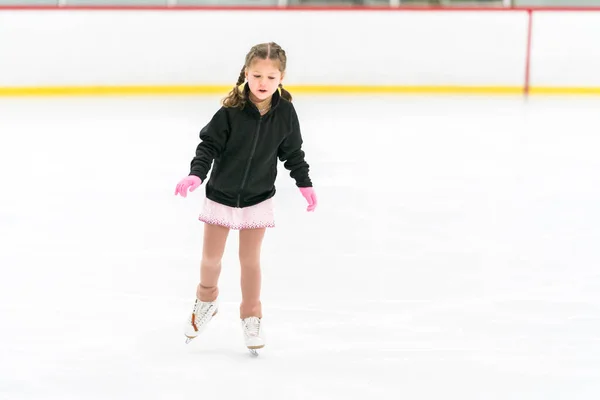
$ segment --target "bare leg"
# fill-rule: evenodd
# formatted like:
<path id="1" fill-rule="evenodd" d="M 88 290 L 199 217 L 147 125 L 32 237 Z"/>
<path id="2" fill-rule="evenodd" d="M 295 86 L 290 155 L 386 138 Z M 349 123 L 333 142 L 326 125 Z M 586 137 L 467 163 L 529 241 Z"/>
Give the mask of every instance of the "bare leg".
<path id="1" fill-rule="evenodd" d="M 248 229 L 240 230 L 240 241 L 239 256 L 241 267 L 241 280 L 242 302 L 240 306 L 240 318 L 243 319 L 252 316 L 262 318 L 262 310 L 260 298 L 261 284 L 261 276 L 260 259 L 262 243 L 265 234 L 266 228 L 260 228 L 258 229 Z"/>
<path id="2" fill-rule="evenodd" d="M 196 295 L 199 300 L 207 302 L 216 300 L 218 296 L 218 282 L 221 270 L 221 262 L 224 252 L 227 238 L 229 232 L 229 228 L 216 225 L 205 224 L 204 231 L 203 250 L 200 273 L 200 283 L 197 288 L 197 293 Z"/>

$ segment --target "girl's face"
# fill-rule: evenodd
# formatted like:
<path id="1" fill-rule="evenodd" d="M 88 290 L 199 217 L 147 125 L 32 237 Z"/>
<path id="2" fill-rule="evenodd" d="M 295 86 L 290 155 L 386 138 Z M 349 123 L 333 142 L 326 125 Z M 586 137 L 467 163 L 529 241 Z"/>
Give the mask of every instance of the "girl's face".
<path id="1" fill-rule="evenodd" d="M 278 70 L 279 63 L 276 61 L 259 59 L 255 59 L 247 69 L 246 67 L 246 78 L 248 82 L 251 93 L 254 97 L 253 101 L 262 101 L 272 96 L 283 79 L 283 74 Z"/>

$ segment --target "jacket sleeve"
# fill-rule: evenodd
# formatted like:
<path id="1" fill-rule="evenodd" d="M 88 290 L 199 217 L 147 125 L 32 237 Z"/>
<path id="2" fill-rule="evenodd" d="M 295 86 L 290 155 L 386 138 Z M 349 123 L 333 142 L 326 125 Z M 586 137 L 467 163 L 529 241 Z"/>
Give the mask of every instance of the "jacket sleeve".
<path id="1" fill-rule="evenodd" d="M 217 111 L 209 122 L 200 132 L 199 136 L 201 140 L 196 149 L 195 157 L 192 160 L 190 166 L 190 175 L 198 176 L 203 182 L 205 181 L 213 161 L 217 157 L 223 152 L 229 136 L 230 129 L 225 109 L 222 108 Z"/>
<path id="2" fill-rule="evenodd" d="M 284 162 L 284 167 L 290 171 L 290 175 L 296 182 L 296 187 L 312 187 L 312 183 L 309 174 L 309 165 L 305 160 L 305 154 L 302 148 L 303 141 L 297 114 L 293 106 L 291 108 L 291 126 L 290 131 L 279 147 L 278 152 L 278 156 L 281 161 Z"/>

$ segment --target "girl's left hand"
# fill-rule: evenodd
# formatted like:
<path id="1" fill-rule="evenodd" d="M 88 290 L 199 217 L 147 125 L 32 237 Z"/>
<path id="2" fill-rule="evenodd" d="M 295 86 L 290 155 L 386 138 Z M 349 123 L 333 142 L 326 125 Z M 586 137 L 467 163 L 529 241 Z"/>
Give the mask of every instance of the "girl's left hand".
<path id="1" fill-rule="evenodd" d="M 202 180 L 197 176 L 189 175 L 180 181 L 176 186 L 175 195 L 179 194 L 180 195 L 185 198 L 187 195 L 188 188 L 191 193 L 202 184 Z"/>
<path id="2" fill-rule="evenodd" d="M 301 193 L 307 201 L 308 203 L 307 211 L 311 212 L 314 211 L 317 205 L 317 197 L 315 192 L 313 188 L 311 187 L 302 187 L 300 188 L 299 188 Z"/>

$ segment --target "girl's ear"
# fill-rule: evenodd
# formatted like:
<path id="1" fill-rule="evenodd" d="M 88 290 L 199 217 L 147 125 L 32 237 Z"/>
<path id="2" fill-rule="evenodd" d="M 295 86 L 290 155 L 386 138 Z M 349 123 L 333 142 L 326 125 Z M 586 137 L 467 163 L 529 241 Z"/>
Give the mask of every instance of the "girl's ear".
<path id="1" fill-rule="evenodd" d="M 246 80 L 248 80 L 248 68 L 245 68 L 245 73 L 244 71 L 245 75 Z"/>

